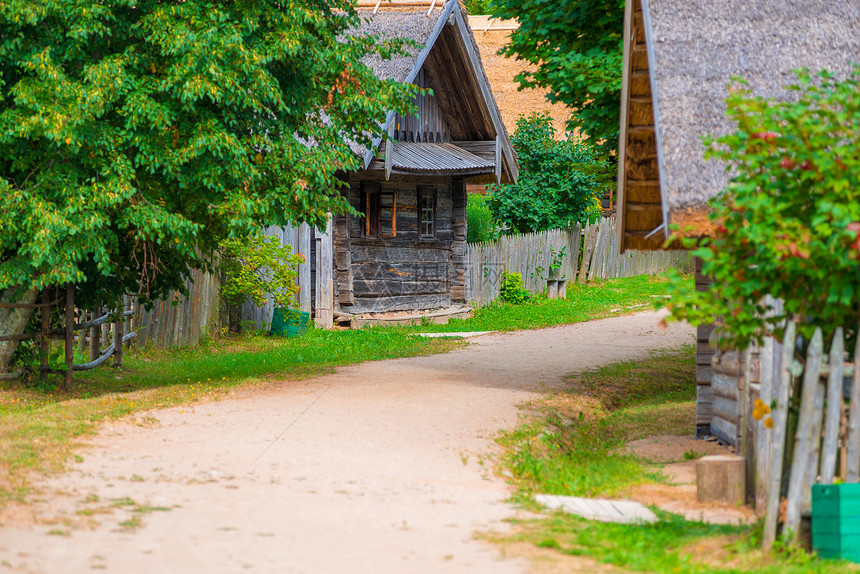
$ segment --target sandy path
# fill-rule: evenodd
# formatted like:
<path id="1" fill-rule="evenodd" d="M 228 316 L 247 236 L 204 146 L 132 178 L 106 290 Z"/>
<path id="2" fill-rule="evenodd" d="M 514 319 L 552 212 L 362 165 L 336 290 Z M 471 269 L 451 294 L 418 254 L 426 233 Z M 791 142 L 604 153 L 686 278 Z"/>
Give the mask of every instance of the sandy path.
<path id="1" fill-rule="evenodd" d="M 477 337 L 468 348 L 444 355 L 362 364 L 320 378 L 274 384 L 266 389 L 240 392 L 228 400 L 146 413 L 158 421 L 144 426 L 132 420 L 106 426 L 67 473 L 46 482 L 44 500 L 27 511 L 39 514 L 38 522 L 6 516 L 0 531 L 0 564 L 13 572 L 74 573 L 101 570 L 120 573 L 346 573 L 527 573 L 527 562 L 503 558 L 496 547 L 474 538 L 474 532 L 506 528 L 502 521 L 516 512 L 505 500 L 510 491 L 502 479 L 493 476 L 485 457 L 493 451 L 492 435 L 517 423 L 518 405 L 544 388 L 555 386 L 568 373 L 646 354 L 648 350 L 693 342 L 693 328 L 681 324 L 659 332 L 655 313 L 642 314 L 549 329 Z M 114 501 L 127 498 L 138 504 L 170 509 L 140 514 L 142 525 L 132 530 L 119 525 L 133 516 L 133 506 L 118 506 Z M 79 512 L 109 507 L 109 513 L 86 516 Z M 57 515 L 62 521 L 52 526 L 44 521 Z"/>

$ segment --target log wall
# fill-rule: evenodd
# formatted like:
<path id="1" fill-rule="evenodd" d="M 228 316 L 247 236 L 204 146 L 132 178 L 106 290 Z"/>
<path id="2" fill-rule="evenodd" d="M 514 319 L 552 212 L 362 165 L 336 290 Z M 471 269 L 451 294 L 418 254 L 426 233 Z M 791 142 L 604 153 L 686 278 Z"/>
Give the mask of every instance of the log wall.
<path id="1" fill-rule="evenodd" d="M 334 229 L 336 280 L 336 303 L 339 311 L 354 314 L 428 309 L 449 307 L 453 300 L 465 300 L 465 187 L 462 179 L 436 177 L 395 175 L 385 182 L 381 174 L 365 173 L 350 179 L 349 197 L 351 205 L 358 210 L 362 209 L 363 182 L 371 181 L 379 184 L 381 192 L 396 192 L 396 237 L 366 237 L 363 217 L 351 216 L 337 222 Z M 419 238 L 418 186 L 436 189 L 435 237 L 430 239 Z"/>

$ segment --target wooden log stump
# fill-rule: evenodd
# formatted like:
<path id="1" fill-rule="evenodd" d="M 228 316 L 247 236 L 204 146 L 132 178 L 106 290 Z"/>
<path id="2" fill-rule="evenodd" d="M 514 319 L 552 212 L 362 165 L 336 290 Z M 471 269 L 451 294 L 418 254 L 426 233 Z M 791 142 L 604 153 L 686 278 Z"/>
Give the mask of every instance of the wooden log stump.
<path id="1" fill-rule="evenodd" d="M 746 473 L 745 460 L 742 456 L 726 454 L 701 457 L 696 464 L 697 482 L 697 497 L 700 502 L 721 502 L 733 505 L 743 505 L 746 501 Z"/>

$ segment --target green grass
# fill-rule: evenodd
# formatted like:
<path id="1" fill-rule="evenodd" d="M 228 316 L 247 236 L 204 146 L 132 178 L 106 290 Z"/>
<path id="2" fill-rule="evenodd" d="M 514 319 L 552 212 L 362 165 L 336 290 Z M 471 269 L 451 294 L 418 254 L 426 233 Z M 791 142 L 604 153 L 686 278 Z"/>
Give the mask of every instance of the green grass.
<path id="1" fill-rule="evenodd" d="M 517 534 L 497 541 L 503 544 L 518 541 L 528 542 L 542 548 L 550 548 L 562 554 L 577 556 L 587 556 L 600 562 L 613 565 L 628 571 L 661 574 L 725 574 L 753 572 L 763 574 L 838 574 L 859 572 L 860 568 L 844 561 L 820 560 L 804 552 L 783 549 L 772 555 L 766 555 L 759 550 L 760 540 L 758 530 L 745 527 L 718 525 L 687 521 L 676 515 L 656 510 L 659 521 L 653 524 L 641 525 L 629 525 L 597 522 L 559 513 L 542 520 L 514 521 L 520 530 Z"/>
<path id="2" fill-rule="evenodd" d="M 535 510 L 532 494 L 541 493 L 596 497 L 612 496 L 640 483 L 662 481 L 662 476 L 642 461 L 619 450 L 628 441 L 657 435 L 690 433 L 695 426 L 695 346 L 689 345 L 679 350 L 655 353 L 648 359 L 615 364 L 590 372 L 569 377 L 570 389 L 550 395 L 529 405 L 543 415 L 498 439 L 504 450 L 501 462 L 518 490 L 514 499 Z M 802 551 L 781 550 L 769 556 L 760 551 L 760 533 L 757 528 L 713 525 L 687 521 L 679 516 L 657 510 L 658 523 L 647 525 L 628 525 L 594 522 L 557 512 L 543 519 L 513 521 L 518 527 L 514 535 L 490 537 L 498 543 L 526 542 L 562 555 L 583 556 L 630 571 L 664 573 L 834 573 L 860 572 L 859 566 L 837 561 L 822 561 Z"/>
<path id="3" fill-rule="evenodd" d="M 552 300 L 540 296 L 530 303 L 518 305 L 496 302 L 475 310 L 471 319 L 453 319 L 446 325 L 423 325 L 409 328 L 410 331 L 435 332 L 479 331 L 505 331 L 540 328 L 617 316 L 650 309 L 655 301 L 666 292 L 667 279 L 661 277 L 638 276 L 630 278 L 605 280 L 587 285 L 569 284 L 567 290 L 567 298 Z"/>
<path id="4" fill-rule="evenodd" d="M 606 496 L 647 481 L 660 481 L 660 475 L 633 457 L 616 451 L 627 441 L 659 434 L 682 434 L 694 427 L 695 371 L 694 348 L 691 344 L 678 351 L 655 353 L 648 359 L 615 364 L 570 378 L 571 390 L 554 394 L 532 405 L 544 413 L 543 417 L 502 435 L 499 442 L 505 447 L 503 463 L 516 480 L 521 501 L 536 492 L 577 496 Z"/>

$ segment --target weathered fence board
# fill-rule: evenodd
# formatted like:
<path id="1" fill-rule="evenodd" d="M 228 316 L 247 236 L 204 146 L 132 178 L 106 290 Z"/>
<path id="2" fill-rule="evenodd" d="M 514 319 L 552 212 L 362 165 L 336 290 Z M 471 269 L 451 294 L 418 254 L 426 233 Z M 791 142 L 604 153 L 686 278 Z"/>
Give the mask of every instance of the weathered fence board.
<path id="1" fill-rule="evenodd" d="M 674 267 L 690 271 L 692 263 L 689 252 L 681 251 L 659 252 L 628 251 L 623 254 L 618 252 L 618 231 L 615 217 L 608 217 L 594 224 L 579 225 L 563 230 L 554 230 L 501 237 L 498 241 L 474 243 L 468 245 L 467 300 L 474 306 L 487 305 L 499 296 L 502 272 L 520 273 L 526 289 L 536 294 L 547 289 L 547 280 L 552 262 L 564 249 L 564 254 L 557 276 L 563 281 L 583 283 L 587 280 L 604 279 L 659 273 Z M 558 285 L 559 292 L 563 292 L 563 285 Z"/>

